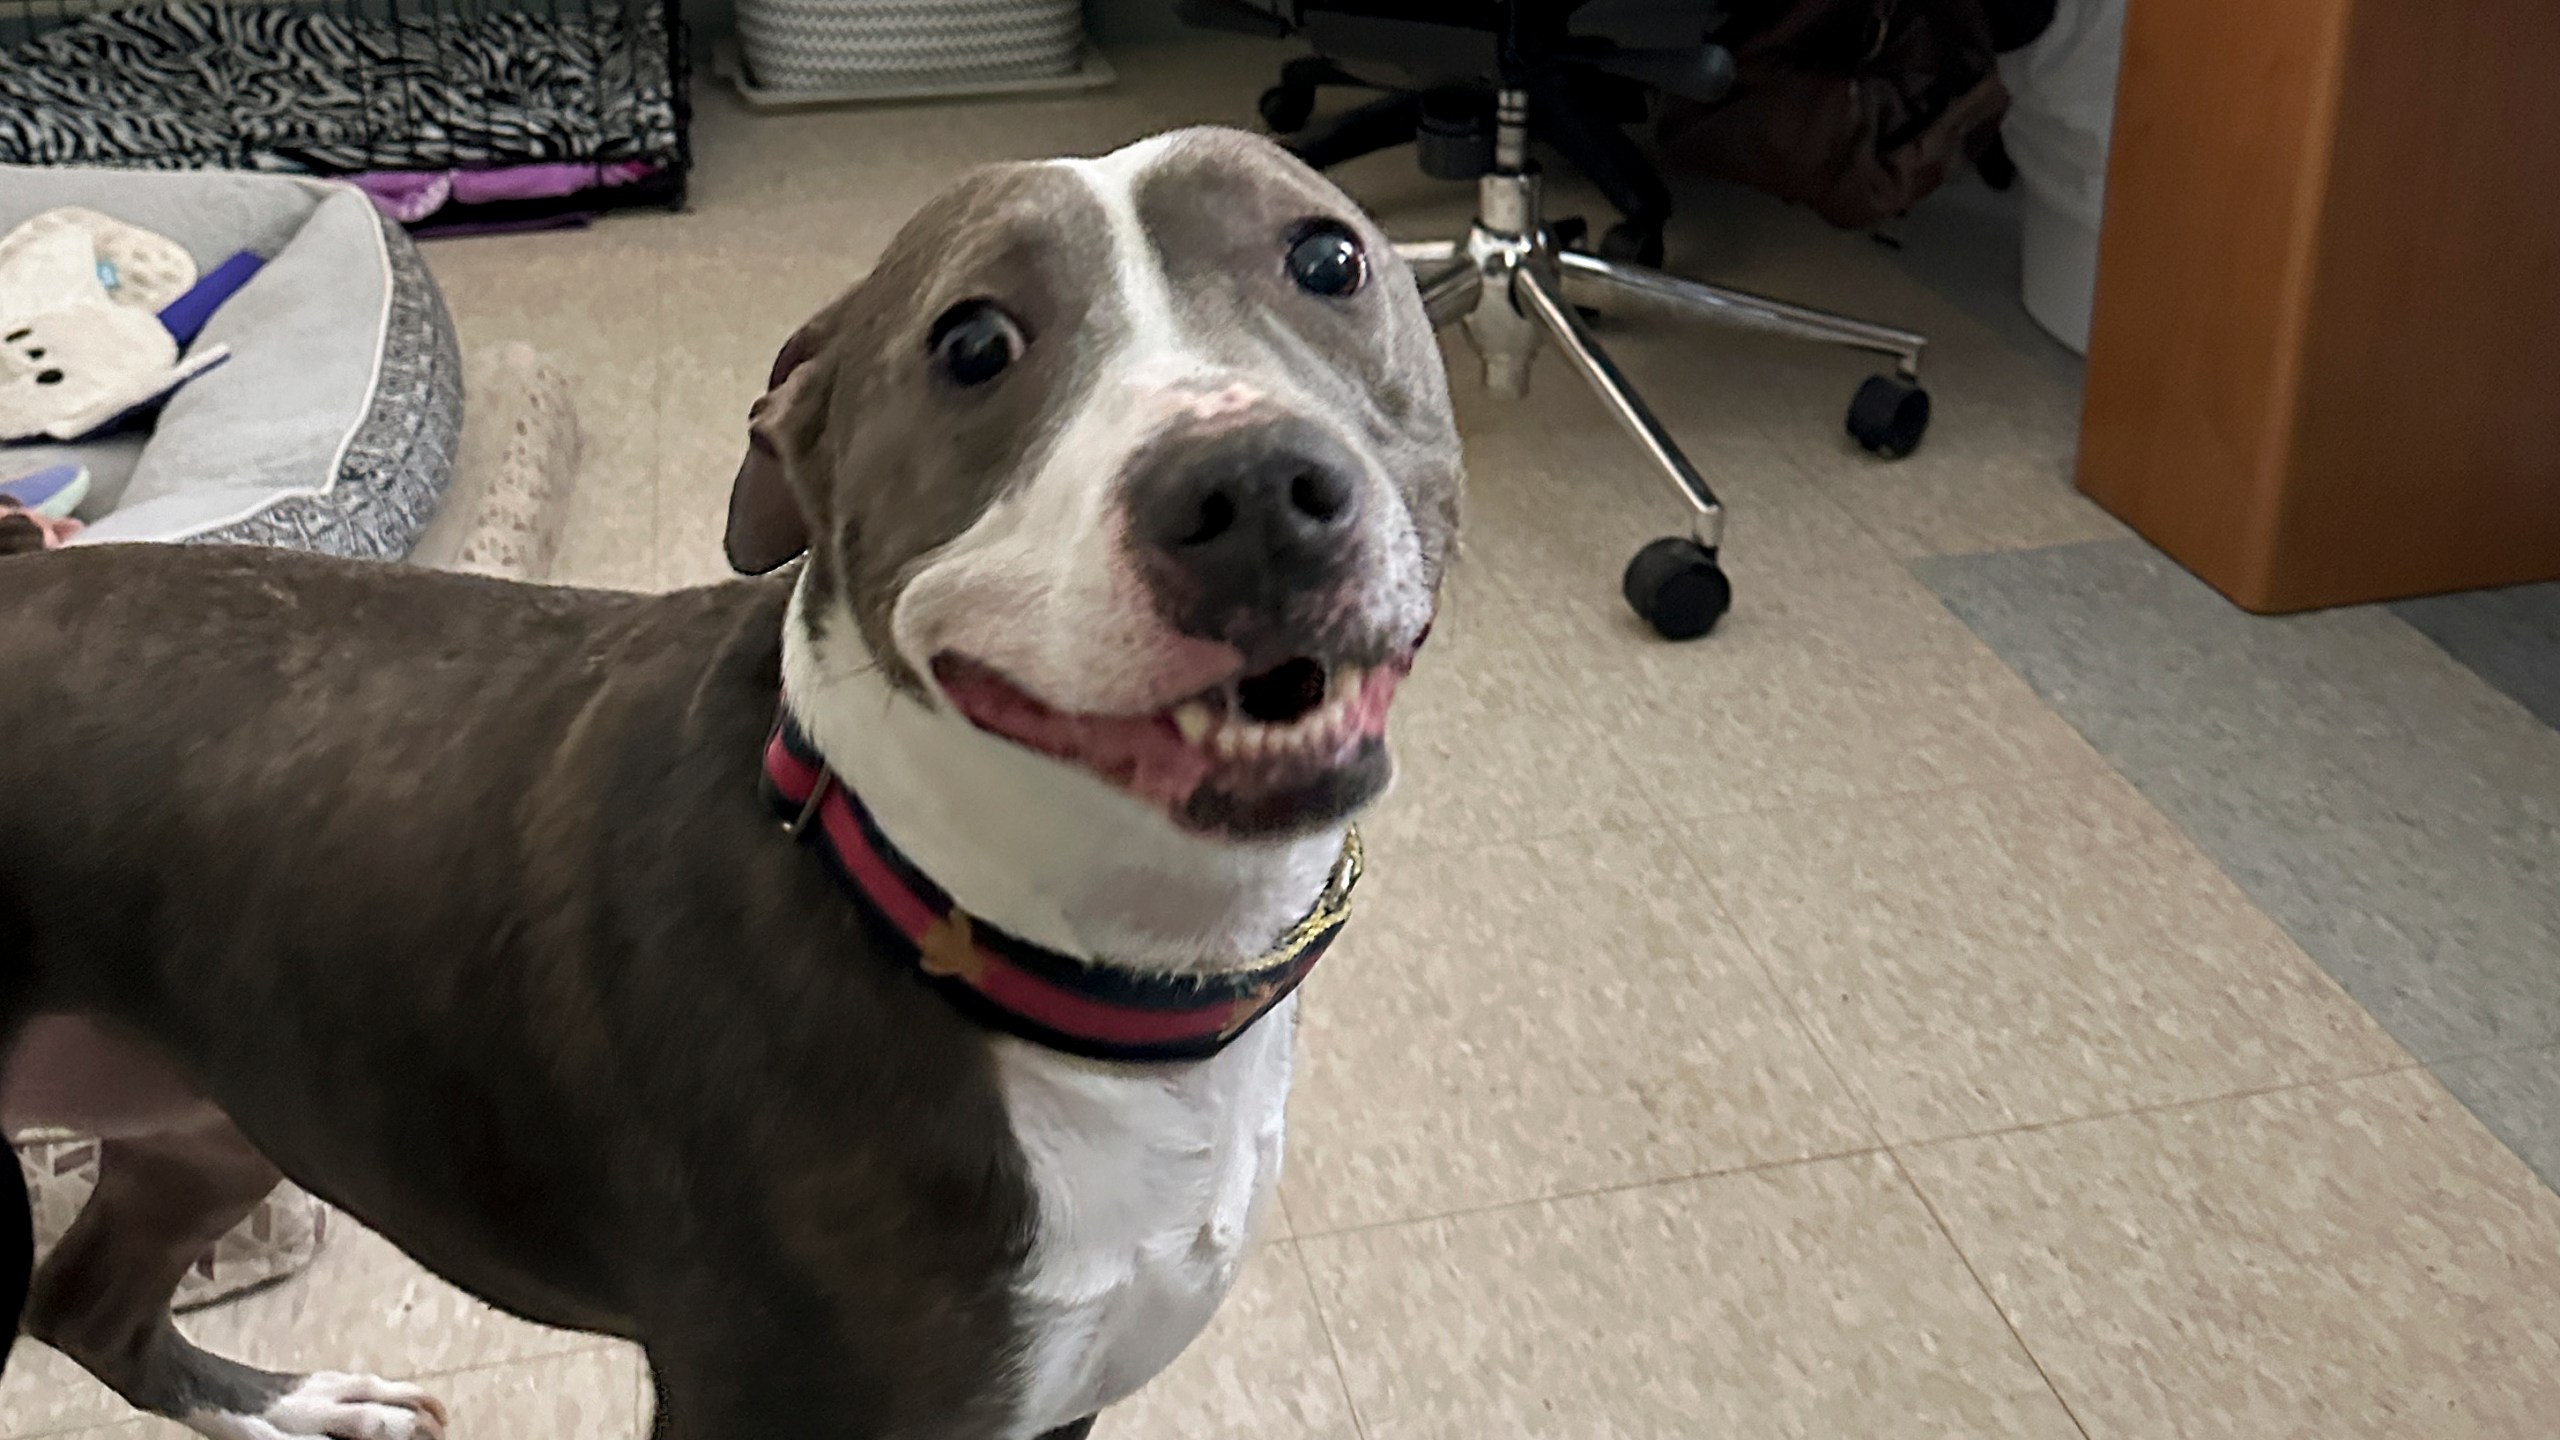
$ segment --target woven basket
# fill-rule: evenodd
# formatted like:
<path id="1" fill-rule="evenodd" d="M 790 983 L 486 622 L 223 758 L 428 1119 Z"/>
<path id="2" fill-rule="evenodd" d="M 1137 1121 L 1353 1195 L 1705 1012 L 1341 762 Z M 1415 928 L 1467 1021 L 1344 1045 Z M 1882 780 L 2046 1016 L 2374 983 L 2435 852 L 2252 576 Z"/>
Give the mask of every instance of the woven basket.
<path id="1" fill-rule="evenodd" d="M 1070 73 L 1079 63 L 1083 41 L 1081 0 L 737 0 L 737 27 L 743 58 L 756 86 L 769 91 L 835 90 L 889 82 L 958 84 L 1051 77 Z"/>

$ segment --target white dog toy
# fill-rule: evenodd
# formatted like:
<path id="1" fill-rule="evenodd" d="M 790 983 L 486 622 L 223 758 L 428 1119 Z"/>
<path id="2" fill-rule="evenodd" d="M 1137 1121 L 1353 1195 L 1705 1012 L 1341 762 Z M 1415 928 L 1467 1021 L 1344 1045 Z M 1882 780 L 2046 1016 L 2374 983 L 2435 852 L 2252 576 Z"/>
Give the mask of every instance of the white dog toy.
<path id="1" fill-rule="evenodd" d="M 154 402 L 228 358 L 227 346 L 213 345 L 181 358 L 179 344 L 155 313 L 188 291 L 197 280 L 193 259 L 176 243 L 94 212 L 65 207 L 36 217 L 0 240 L 0 441 L 43 438 L 79 440 Z"/>

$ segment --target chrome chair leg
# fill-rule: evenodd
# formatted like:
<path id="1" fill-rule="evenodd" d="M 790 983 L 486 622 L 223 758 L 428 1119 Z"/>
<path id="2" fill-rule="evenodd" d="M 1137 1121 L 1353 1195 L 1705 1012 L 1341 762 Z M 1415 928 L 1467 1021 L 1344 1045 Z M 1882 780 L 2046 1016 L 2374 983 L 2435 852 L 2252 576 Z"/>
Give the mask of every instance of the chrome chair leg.
<path id="1" fill-rule="evenodd" d="M 1425 307 L 1435 327 L 1444 327 L 1464 317 L 1478 305 L 1484 289 L 1484 275 L 1471 259 L 1452 262 L 1444 261 L 1436 273 L 1417 274 Z"/>
<path id="2" fill-rule="evenodd" d="M 1928 340 L 1916 333 L 1742 291 L 1692 281 L 1647 268 L 1573 252 L 1556 255 L 1565 294 L 1581 305 L 1604 310 L 1615 300 L 1721 325 L 1868 351 L 1894 359 L 1900 378 L 1915 382 Z"/>
<path id="3" fill-rule="evenodd" d="M 1512 270 L 1512 292 L 1518 307 L 1540 321 L 1550 338 L 1587 381 L 1603 403 L 1695 512 L 1696 541 L 1711 552 L 1722 542 L 1724 510 L 1711 488 L 1628 382 L 1575 309 L 1564 298 L 1557 283 L 1533 266 L 1523 265 Z"/>

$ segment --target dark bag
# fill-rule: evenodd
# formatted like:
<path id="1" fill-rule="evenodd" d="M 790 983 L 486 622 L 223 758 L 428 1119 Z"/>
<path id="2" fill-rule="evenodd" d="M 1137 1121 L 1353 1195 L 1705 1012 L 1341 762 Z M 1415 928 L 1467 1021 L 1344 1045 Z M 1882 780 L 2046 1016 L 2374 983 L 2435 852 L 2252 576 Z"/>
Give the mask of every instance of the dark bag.
<path id="1" fill-rule="evenodd" d="M 1736 83 L 1728 99 L 1712 107 L 1676 100 L 1666 103 L 1661 131 L 1663 153 L 1672 164 L 1744 183 L 1811 208 L 1835 225 L 1862 229 L 1903 213 L 1991 142 L 2009 101 L 1994 64 L 1998 53 L 2028 43 L 2051 22 L 2054 0 L 1754 0 L 1736 7 L 1720 38 L 1736 57 Z"/>

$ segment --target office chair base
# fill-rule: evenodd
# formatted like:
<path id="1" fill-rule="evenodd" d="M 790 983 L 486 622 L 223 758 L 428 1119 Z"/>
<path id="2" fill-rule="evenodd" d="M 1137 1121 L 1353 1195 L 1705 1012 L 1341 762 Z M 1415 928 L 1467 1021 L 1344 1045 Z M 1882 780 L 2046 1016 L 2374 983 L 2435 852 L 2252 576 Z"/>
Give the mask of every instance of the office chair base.
<path id="1" fill-rule="evenodd" d="M 1868 351 L 1894 360 L 1894 374 L 1874 376 L 1861 387 L 1848 412 L 1847 431 L 1863 448 L 1885 459 L 1900 459 L 1917 447 L 1930 419 L 1930 399 L 1917 380 L 1926 337 L 1770 298 L 1682 279 L 1643 265 L 1562 248 L 1543 216 L 1539 177 L 1527 162 L 1522 102 L 1507 94 L 1499 164 L 1479 181 L 1478 217 L 1463 241 L 1401 245 L 1435 325 L 1463 324 L 1490 392 L 1510 398 L 1525 394 L 1536 355 L 1550 344 L 1566 358 L 1693 511 L 1692 535 L 1655 541 L 1630 562 L 1622 587 L 1627 603 L 1667 638 L 1688 640 L 1707 633 L 1730 605 L 1731 589 L 1718 561 L 1725 512 L 1712 490 L 1594 336 L 1585 315 L 1624 306 Z"/>

